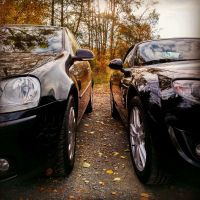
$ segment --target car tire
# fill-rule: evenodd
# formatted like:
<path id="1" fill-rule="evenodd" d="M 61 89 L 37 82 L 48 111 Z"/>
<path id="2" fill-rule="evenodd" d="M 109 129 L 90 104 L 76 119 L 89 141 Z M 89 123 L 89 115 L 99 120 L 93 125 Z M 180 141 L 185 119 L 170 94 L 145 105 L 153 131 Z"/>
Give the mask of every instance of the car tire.
<path id="1" fill-rule="evenodd" d="M 140 100 L 139 97 L 134 97 L 131 101 L 130 105 L 129 126 L 129 138 L 131 157 L 135 172 L 137 176 L 142 183 L 149 184 L 162 184 L 166 183 L 169 179 L 167 178 L 169 178 L 163 169 L 160 165 L 159 160 L 153 145 L 151 135 L 151 131 L 148 124 L 149 123 L 147 115 L 145 113 Z"/>
<path id="2" fill-rule="evenodd" d="M 55 170 L 55 175 L 58 176 L 65 176 L 69 175 L 72 170 L 74 166 L 75 158 L 75 154 L 76 134 L 76 119 L 75 108 L 74 97 L 70 94 L 68 101 L 66 109 L 64 116 L 58 144 L 58 152 L 56 165 Z"/>
<path id="3" fill-rule="evenodd" d="M 91 113 L 93 110 L 93 89 L 92 87 L 91 92 L 90 99 L 85 112 L 87 113 Z"/>
<path id="4" fill-rule="evenodd" d="M 110 91 L 110 97 L 111 111 L 111 115 L 114 119 L 118 119 L 119 118 L 119 114 L 116 108 L 113 97 L 112 93 Z"/>

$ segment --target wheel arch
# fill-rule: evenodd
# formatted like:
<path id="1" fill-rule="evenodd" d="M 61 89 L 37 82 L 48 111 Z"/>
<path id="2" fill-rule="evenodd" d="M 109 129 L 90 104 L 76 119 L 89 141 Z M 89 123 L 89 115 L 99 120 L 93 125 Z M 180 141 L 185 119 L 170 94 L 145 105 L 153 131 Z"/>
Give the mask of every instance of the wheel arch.
<path id="1" fill-rule="evenodd" d="M 127 102 L 128 116 L 130 113 L 129 114 L 130 111 L 131 99 L 136 96 L 139 96 L 140 97 L 139 93 L 133 85 L 132 84 L 129 88 L 127 96 Z"/>

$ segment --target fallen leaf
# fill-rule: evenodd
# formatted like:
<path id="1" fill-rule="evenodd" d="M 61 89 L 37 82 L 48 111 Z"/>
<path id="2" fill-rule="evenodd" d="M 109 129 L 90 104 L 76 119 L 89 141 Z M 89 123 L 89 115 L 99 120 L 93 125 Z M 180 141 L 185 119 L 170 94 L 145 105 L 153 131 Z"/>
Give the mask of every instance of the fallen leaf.
<path id="1" fill-rule="evenodd" d="M 103 186 L 105 185 L 105 183 L 101 181 L 99 181 L 99 184 Z"/>
<path id="2" fill-rule="evenodd" d="M 103 153 L 99 152 L 98 155 L 99 153 L 99 157 L 102 157 Z"/>
<path id="3" fill-rule="evenodd" d="M 120 154 L 117 152 L 113 152 L 113 156 L 116 156 Z"/>
<path id="4" fill-rule="evenodd" d="M 85 168 L 89 168 L 91 165 L 89 163 L 85 162 L 83 164 L 84 169 Z"/>
<path id="5" fill-rule="evenodd" d="M 87 180 L 83 181 L 86 183 L 89 183 L 89 181 Z"/>
<path id="6" fill-rule="evenodd" d="M 115 192 L 111 192 L 112 195 L 116 195 L 118 193 Z"/>
<path id="7" fill-rule="evenodd" d="M 96 132 L 92 131 L 91 130 L 90 134 L 94 134 Z"/>
<path id="8" fill-rule="evenodd" d="M 123 156 L 120 156 L 120 158 L 125 159 L 127 157 Z"/>
<path id="9" fill-rule="evenodd" d="M 107 170 L 106 173 L 109 174 L 113 174 L 113 170 Z"/>
<path id="10" fill-rule="evenodd" d="M 84 126 L 88 127 L 90 125 L 88 124 L 84 124 Z"/>
<path id="11" fill-rule="evenodd" d="M 121 180 L 121 178 L 119 177 L 117 177 L 113 179 L 113 181 L 117 181 L 116 182 Z"/>
<path id="12" fill-rule="evenodd" d="M 130 150 L 128 149 L 123 150 L 126 152 L 130 152 Z"/>
<path id="13" fill-rule="evenodd" d="M 144 200 L 144 198 L 147 199 L 151 196 L 149 194 L 145 193 L 141 193 L 141 198 L 142 196 Z"/>

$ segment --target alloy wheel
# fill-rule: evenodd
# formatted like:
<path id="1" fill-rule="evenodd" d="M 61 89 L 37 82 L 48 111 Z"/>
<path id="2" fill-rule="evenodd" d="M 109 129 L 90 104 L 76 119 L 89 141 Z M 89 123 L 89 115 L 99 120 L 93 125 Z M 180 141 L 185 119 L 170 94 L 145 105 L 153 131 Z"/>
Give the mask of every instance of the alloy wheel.
<path id="1" fill-rule="evenodd" d="M 67 138 L 68 136 L 68 152 L 67 150 L 69 157 L 69 159 L 72 160 L 74 156 L 75 146 L 75 129 L 76 125 L 75 112 L 73 107 L 70 108 L 69 116 L 68 131 Z"/>
<path id="2" fill-rule="evenodd" d="M 144 126 L 142 121 L 140 112 L 138 108 L 134 106 L 131 112 L 130 119 L 129 127 L 130 125 L 130 139 L 131 151 L 135 165 L 139 171 L 143 171 L 146 165 L 146 155 L 147 155 L 145 147 L 145 139 Z"/>

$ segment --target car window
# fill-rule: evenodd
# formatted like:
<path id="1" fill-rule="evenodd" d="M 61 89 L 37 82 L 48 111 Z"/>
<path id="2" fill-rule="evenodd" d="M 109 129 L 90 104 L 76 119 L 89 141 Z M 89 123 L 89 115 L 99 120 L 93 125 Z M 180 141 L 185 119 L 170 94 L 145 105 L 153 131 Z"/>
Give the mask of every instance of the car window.
<path id="1" fill-rule="evenodd" d="M 0 32 L 0 52 L 18 52 L 23 53 L 21 52 L 27 53 L 31 52 L 32 53 L 56 53 L 62 50 L 62 29 L 58 28 L 50 27 L 37 26 L 39 27 L 25 26 L 12 26 L 8 27 L 1 27 Z"/>
<path id="2" fill-rule="evenodd" d="M 69 52 L 71 51 L 71 46 L 69 40 L 69 38 L 65 30 L 64 33 L 64 49 Z"/>
<path id="3" fill-rule="evenodd" d="M 162 40 L 147 42 L 143 43 L 139 45 L 138 57 L 141 64 L 154 64 L 156 60 L 157 61 L 159 62 L 166 61 L 175 61 L 200 59 L 200 53 L 199 55 L 200 49 L 200 39 L 173 39 L 169 40 Z"/>
<path id="4" fill-rule="evenodd" d="M 128 68 L 133 67 L 134 63 L 134 48 L 131 50 L 130 51 L 127 55 L 124 60 L 123 66 L 124 68 Z"/>
<path id="5" fill-rule="evenodd" d="M 75 53 L 80 47 L 77 41 L 74 36 L 71 32 L 71 30 L 70 32 L 67 28 L 68 35 L 71 43 L 73 54 L 75 54 Z"/>

